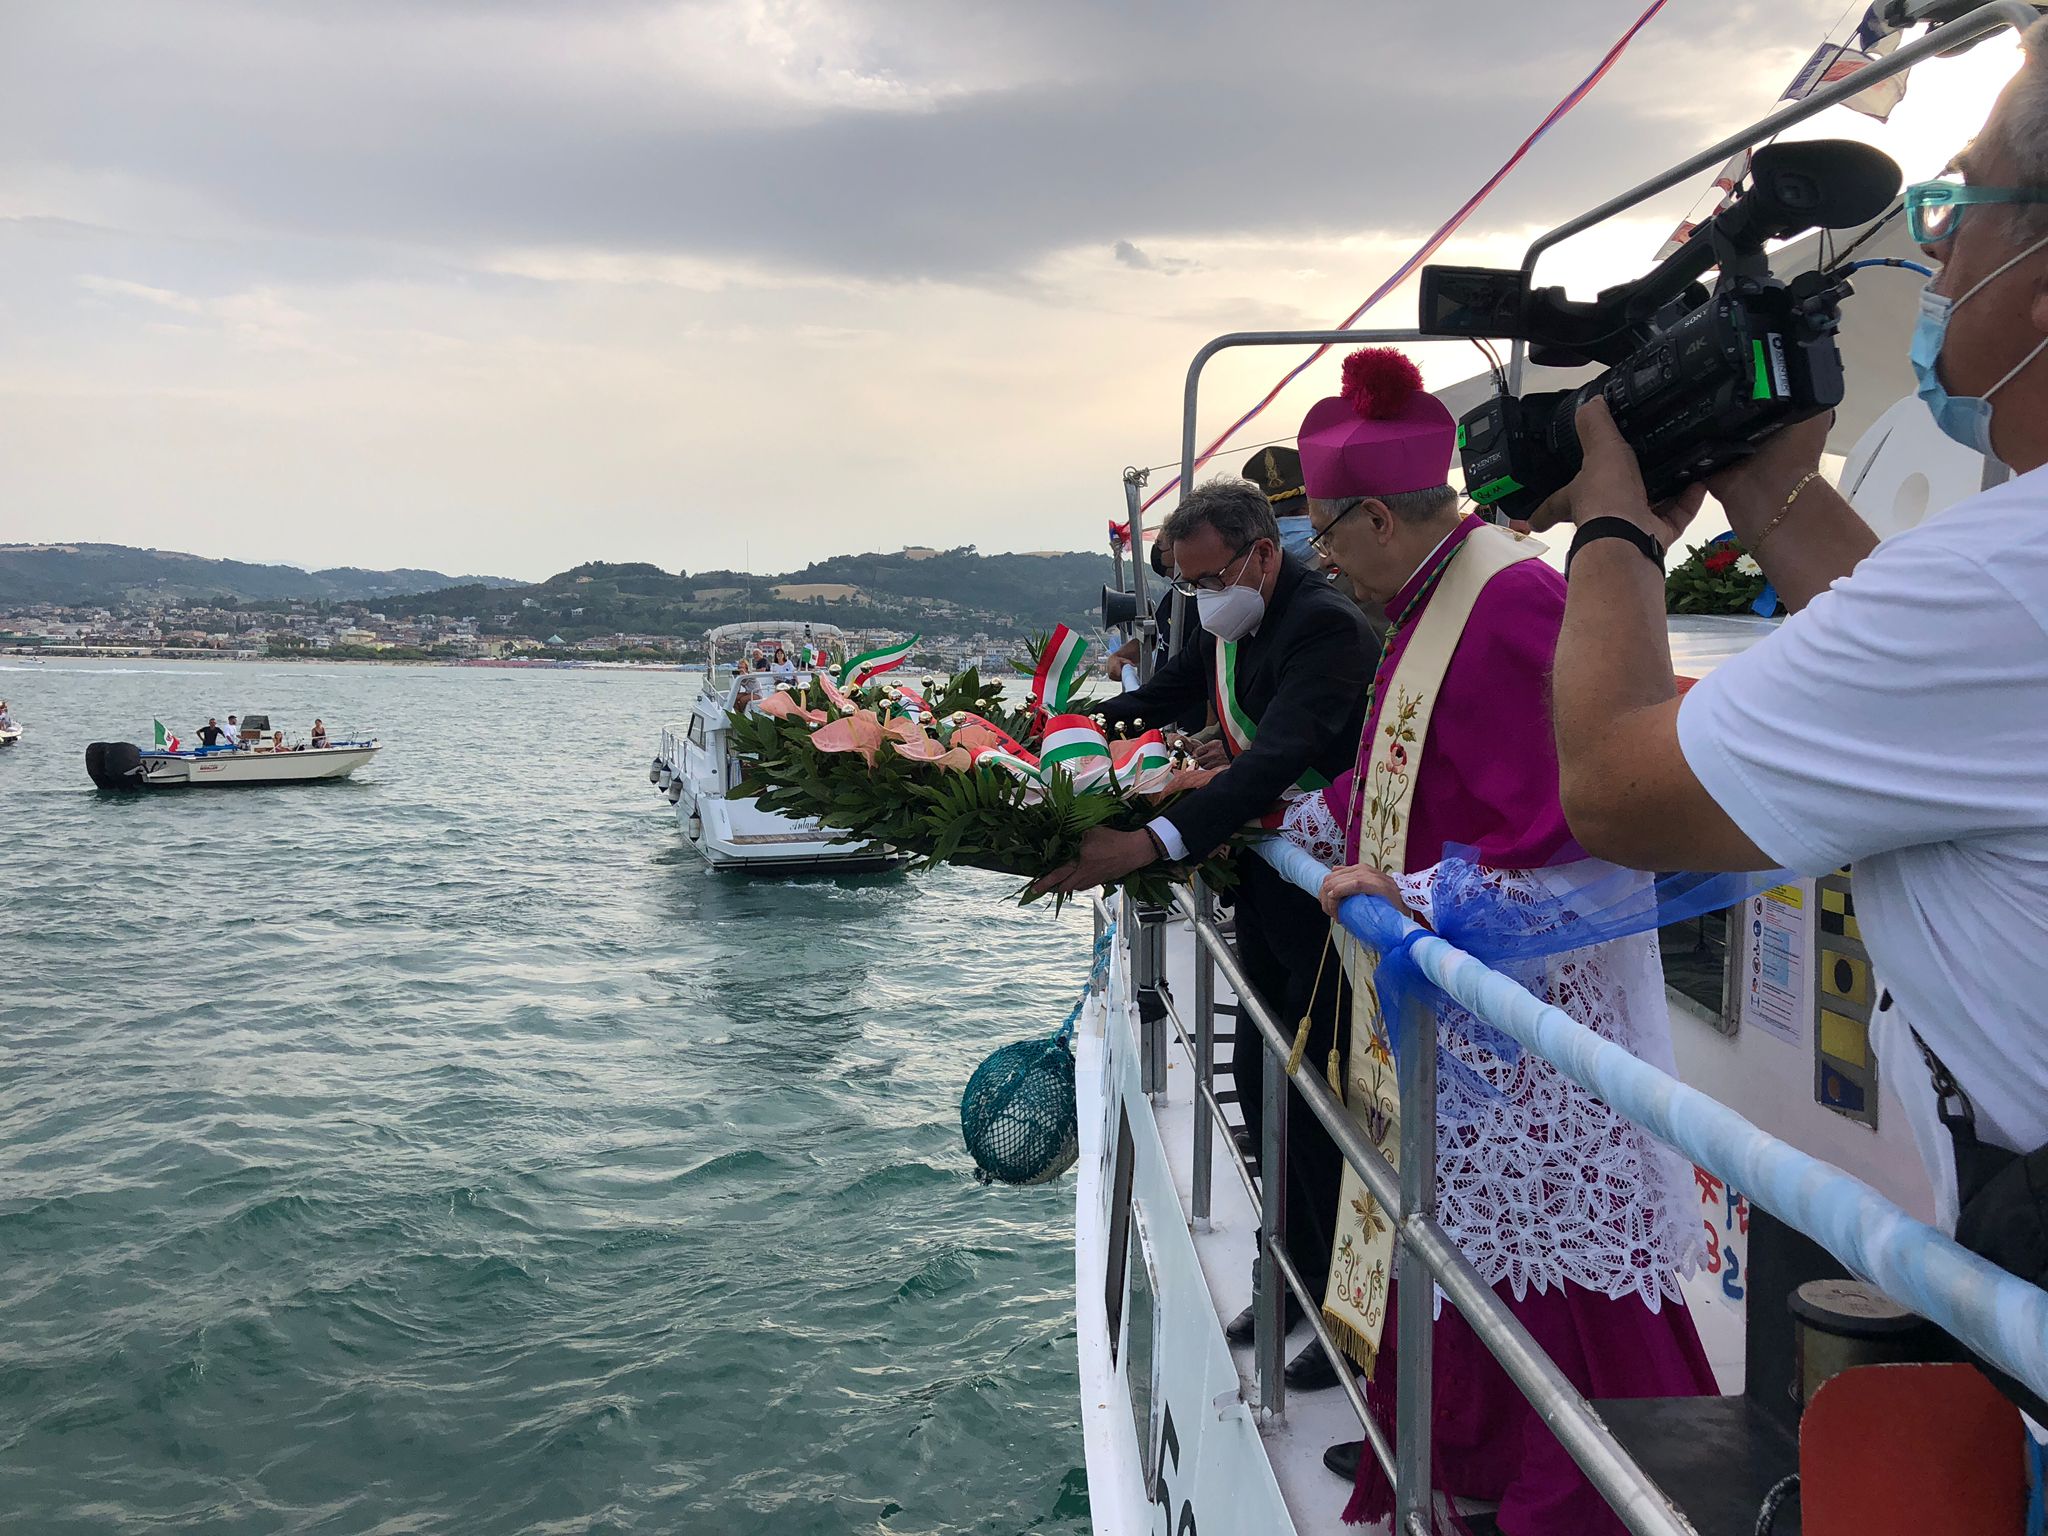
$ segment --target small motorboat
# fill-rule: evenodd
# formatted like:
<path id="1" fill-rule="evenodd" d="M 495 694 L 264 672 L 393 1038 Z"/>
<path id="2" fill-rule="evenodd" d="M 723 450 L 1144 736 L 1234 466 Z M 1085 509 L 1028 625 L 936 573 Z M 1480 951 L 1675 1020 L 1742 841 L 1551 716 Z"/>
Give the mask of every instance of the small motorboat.
<path id="1" fill-rule="evenodd" d="M 18 743 L 22 735 L 22 727 L 17 724 L 0 725 L 0 749 Z"/>
<path id="2" fill-rule="evenodd" d="M 268 716 L 252 715 L 241 718 L 238 743 L 182 749 L 175 741 L 148 749 L 129 742 L 93 742 L 86 749 L 86 772 L 101 790 L 116 791 L 182 787 L 285 785 L 346 778 L 373 758 L 382 746 L 376 739 L 285 744 L 279 735 L 270 734 Z"/>

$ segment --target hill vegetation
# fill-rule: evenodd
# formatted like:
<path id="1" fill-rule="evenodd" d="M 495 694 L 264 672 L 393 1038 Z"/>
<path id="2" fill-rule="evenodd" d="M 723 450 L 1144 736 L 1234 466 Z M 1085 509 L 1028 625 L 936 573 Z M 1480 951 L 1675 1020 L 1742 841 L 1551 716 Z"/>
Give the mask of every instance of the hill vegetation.
<path id="1" fill-rule="evenodd" d="M 179 552 L 99 543 L 69 544 L 0 544 L 0 603 L 121 606 L 155 601 L 182 602 L 228 599 L 241 603 L 291 601 L 368 601 L 462 583 L 486 590 L 511 585 L 505 578 L 451 575 L 427 569 L 372 570 L 346 566 L 309 572 L 296 567 L 207 558 Z"/>
<path id="2" fill-rule="evenodd" d="M 967 545 L 953 550 L 839 556 L 784 573 L 764 575 L 724 570 L 669 574 L 650 564 L 587 563 L 533 585 L 488 589 L 473 585 L 426 592 L 382 605 L 389 615 L 477 615 L 487 631 L 544 639 L 557 634 L 569 640 L 620 633 L 693 636 L 714 625 L 754 619 L 807 619 L 851 627 L 895 627 L 1015 638 L 1063 623 L 1091 629 L 1101 587 L 1113 574 L 1108 556 L 1077 553 L 984 555 Z"/>
<path id="3" fill-rule="evenodd" d="M 451 577 L 435 571 L 344 568 L 315 571 L 104 544 L 69 545 L 0 545 L 0 606 L 96 606 L 129 611 L 190 607 L 238 608 L 246 613 L 366 608 L 392 619 L 476 617 L 483 633 L 572 642 L 618 634 L 695 638 L 714 625 L 758 619 L 827 622 L 847 628 L 893 628 L 1007 640 L 1047 630 L 1059 622 L 1092 629 L 1099 587 L 1113 576 L 1105 553 L 983 554 L 971 546 L 838 556 L 777 574 L 731 571 L 669 572 L 651 564 L 590 562 L 532 584 L 485 577 Z"/>

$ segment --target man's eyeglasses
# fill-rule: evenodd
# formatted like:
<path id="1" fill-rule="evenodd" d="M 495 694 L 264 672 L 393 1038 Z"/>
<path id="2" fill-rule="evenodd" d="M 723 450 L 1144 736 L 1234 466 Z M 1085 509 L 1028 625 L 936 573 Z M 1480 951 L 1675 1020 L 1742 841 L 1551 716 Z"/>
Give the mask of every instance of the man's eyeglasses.
<path id="1" fill-rule="evenodd" d="M 1913 184 L 1904 191 L 1904 204 L 1911 239 L 1923 245 L 1944 243 L 1955 235 L 1969 206 L 1978 205 L 2048 203 L 2048 188 L 2007 188 L 1974 185 L 1946 178 Z"/>
<path id="2" fill-rule="evenodd" d="M 1319 557 L 1327 560 L 1330 556 L 1329 538 L 1336 528 L 1347 516 L 1361 507 L 1368 498 L 1358 497 L 1343 503 L 1337 512 L 1323 528 L 1311 534 L 1308 541 L 1310 546 Z"/>
<path id="3" fill-rule="evenodd" d="M 1200 592 L 1220 592 L 1232 584 L 1236 577 L 1228 575 L 1234 565 L 1240 568 L 1257 542 L 1252 545 L 1245 546 L 1220 571 L 1196 577 L 1175 579 L 1172 584 L 1173 590 L 1184 597 L 1193 598 Z"/>

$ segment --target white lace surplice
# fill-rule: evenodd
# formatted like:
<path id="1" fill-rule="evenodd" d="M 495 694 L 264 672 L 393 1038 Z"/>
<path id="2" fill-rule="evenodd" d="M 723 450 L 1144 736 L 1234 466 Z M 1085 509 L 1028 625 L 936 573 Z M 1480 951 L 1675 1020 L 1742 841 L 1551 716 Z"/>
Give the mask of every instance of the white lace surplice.
<path id="1" fill-rule="evenodd" d="M 1616 1299 L 1635 1295 L 1655 1312 L 1665 1299 L 1680 1300 L 1679 1275 L 1690 1273 L 1700 1259 L 1696 1193 L 1686 1161 L 1529 1051 L 1506 1063 L 1473 1041 L 1472 1015 L 1447 1002 L 1439 1010 L 1439 1047 L 1497 1092 L 1485 1092 L 1463 1074 L 1439 1069 L 1438 1219 L 1489 1286 L 1506 1280 L 1516 1298 L 1568 1282 Z M 1653 1066 L 1675 1073 L 1657 936 L 1650 931 L 1546 959 L 1540 995 L 1576 1020 Z M 1486 884 L 1505 902 L 1537 906 L 1612 874 L 1613 866 L 1590 860 L 1551 869 L 1482 872 Z M 1290 807 L 1284 834 L 1328 865 L 1342 864 L 1343 836 L 1320 795 L 1308 795 Z M 1396 878 L 1408 905 L 1434 923 L 1436 867 Z"/>

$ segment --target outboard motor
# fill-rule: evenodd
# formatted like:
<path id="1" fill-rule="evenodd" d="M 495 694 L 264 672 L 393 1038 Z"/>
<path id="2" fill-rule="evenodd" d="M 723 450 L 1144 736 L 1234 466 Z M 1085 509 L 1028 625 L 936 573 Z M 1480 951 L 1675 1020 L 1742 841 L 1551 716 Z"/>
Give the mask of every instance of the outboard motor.
<path id="1" fill-rule="evenodd" d="M 141 782 L 142 753 L 137 745 L 125 742 L 92 742 L 86 748 L 86 766 L 88 774 L 99 789 L 113 791 L 139 789 Z"/>

